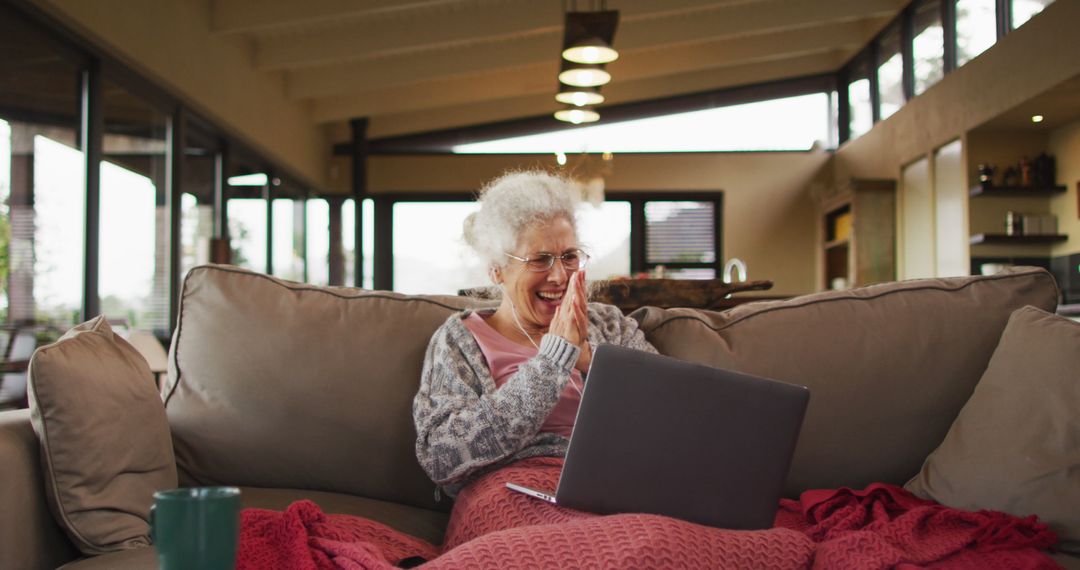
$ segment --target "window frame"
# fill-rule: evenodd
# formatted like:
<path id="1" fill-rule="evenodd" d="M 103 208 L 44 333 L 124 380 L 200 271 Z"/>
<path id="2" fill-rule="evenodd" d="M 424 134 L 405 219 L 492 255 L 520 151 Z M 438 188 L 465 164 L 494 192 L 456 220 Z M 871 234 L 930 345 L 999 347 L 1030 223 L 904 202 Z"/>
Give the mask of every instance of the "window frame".
<path id="1" fill-rule="evenodd" d="M 84 236 L 81 317 L 84 321 L 100 313 L 101 303 L 99 287 L 100 263 L 100 163 L 104 159 L 103 142 L 106 129 L 102 97 L 103 83 L 108 80 L 168 116 L 165 150 L 169 245 L 168 251 L 169 313 L 167 331 L 154 331 L 164 342 L 170 339 L 178 317 L 181 257 L 180 245 L 181 197 L 184 192 L 184 159 L 191 131 L 215 143 L 215 240 L 227 238 L 227 178 L 233 156 L 251 156 L 261 172 L 293 183 L 302 190 L 302 199 L 309 197 L 315 185 L 285 165 L 270 158 L 228 127 L 193 110 L 193 105 L 175 91 L 147 76 L 73 30 L 64 22 L 32 3 L 0 3 L 0 17 L 8 18 L 43 35 L 57 55 L 74 63 L 77 69 L 73 79 L 78 85 L 79 107 L 72 110 L 78 129 L 78 144 L 87 166 L 82 191 L 86 199 Z M 58 118 L 35 113 L 21 113 L 15 108 L 4 109 L 6 118 L 49 124 Z M 267 262 L 270 269 L 272 240 L 267 242 Z"/>
<path id="2" fill-rule="evenodd" d="M 913 35 L 916 11 L 929 0 L 914 0 L 909 3 L 842 66 L 836 73 L 836 81 L 841 93 L 851 80 L 853 71 L 863 61 L 870 62 L 869 76 L 871 92 L 873 124 L 880 122 L 880 88 L 877 70 L 879 63 L 879 43 L 891 31 L 898 28 L 900 33 L 900 51 L 902 55 L 902 84 L 904 95 L 904 105 L 914 97 L 914 78 Z M 958 68 L 956 0 L 941 0 L 940 5 L 944 47 L 943 79 Z M 1014 29 L 1011 16 L 1013 0 L 995 0 L 995 17 L 998 42 Z M 850 115 L 842 109 L 838 114 L 839 145 L 852 140 L 849 124 Z M 839 98 L 842 104 L 847 97 L 842 92 Z"/>
<path id="3" fill-rule="evenodd" d="M 671 191 L 649 190 L 645 191 L 614 191 L 605 193 L 605 201 L 629 202 L 631 208 L 630 225 L 630 271 L 632 275 L 650 271 L 659 265 L 672 269 L 712 268 L 719 279 L 724 261 L 723 250 L 723 191 Z M 714 262 L 649 263 L 646 258 L 647 235 L 644 203 L 660 201 L 685 202 L 712 202 L 714 209 L 714 248 L 716 255 Z M 372 199 L 374 208 L 373 287 L 377 290 L 393 290 L 393 215 L 394 205 L 400 202 L 472 202 L 476 200 L 475 193 L 462 191 L 440 192 L 397 192 L 373 194 L 365 197 Z"/>

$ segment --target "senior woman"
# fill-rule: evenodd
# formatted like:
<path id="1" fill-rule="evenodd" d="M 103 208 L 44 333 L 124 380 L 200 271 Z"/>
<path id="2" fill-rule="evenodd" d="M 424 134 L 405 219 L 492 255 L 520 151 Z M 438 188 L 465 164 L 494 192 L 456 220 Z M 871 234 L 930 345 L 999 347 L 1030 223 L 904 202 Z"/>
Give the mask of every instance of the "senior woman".
<path id="1" fill-rule="evenodd" d="M 469 216 L 464 225 L 464 239 L 488 267 L 491 280 L 502 290 L 501 302 L 495 310 L 467 311 L 451 316 L 432 336 L 425 357 L 420 388 L 413 401 L 413 413 L 417 434 L 416 452 L 420 463 L 432 480 L 452 496 L 480 474 L 521 459 L 539 456 L 564 457 L 594 348 L 604 342 L 656 353 L 634 321 L 613 306 L 587 302 L 584 269 L 589 257 L 577 239 L 575 186 L 567 180 L 541 171 L 507 173 L 489 183 L 479 194 L 480 210 Z"/>

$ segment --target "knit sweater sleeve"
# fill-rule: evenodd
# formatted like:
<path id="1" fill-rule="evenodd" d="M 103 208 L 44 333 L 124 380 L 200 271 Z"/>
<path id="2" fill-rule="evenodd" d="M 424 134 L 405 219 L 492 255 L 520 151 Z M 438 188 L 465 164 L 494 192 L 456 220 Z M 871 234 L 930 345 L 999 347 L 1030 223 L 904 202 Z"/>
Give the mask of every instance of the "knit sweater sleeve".
<path id="1" fill-rule="evenodd" d="M 590 335 L 595 344 L 607 343 L 652 353 L 658 353 L 657 349 L 647 340 L 637 320 L 623 315 L 621 311 L 615 306 L 599 303 L 589 303 Z"/>
<path id="2" fill-rule="evenodd" d="M 478 345 L 460 321 L 461 317 L 456 314 L 433 335 L 425 355 L 420 388 L 413 401 L 413 417 L 417 433 L 416 452 L 420 464 L 435 483 L 444 486 L 456 486 L 478 470 L 512 456 L 523 448 L 535 436 L 555 405 L 569 378 L 580 351 L 578 347 L 555 335 L 544 335 L 538 355 L 527 361 L 497 390 Z"/>

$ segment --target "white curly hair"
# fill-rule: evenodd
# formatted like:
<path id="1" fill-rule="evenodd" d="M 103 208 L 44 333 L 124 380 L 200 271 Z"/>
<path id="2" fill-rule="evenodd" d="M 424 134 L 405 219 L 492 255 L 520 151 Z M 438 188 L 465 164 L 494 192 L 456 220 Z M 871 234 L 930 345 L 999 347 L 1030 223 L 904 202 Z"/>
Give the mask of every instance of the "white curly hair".
<path id="1" fill-rule="evenodd" d="M 538 170 L 508 172 L 490 181 L 479 191 L 478 200 L 482 208 L 466 218 L 463 229 L 465 241 L 480 257 L 487 267 L 504 267 L 508 261 L 505 253 L 516 250 L 522 232 L 532 225 L 546 222 L 562 217 L 569 221 L 577 234 L 577 208 L 580 202 L 579 191 L 576 185 L 571 179 Z"/>

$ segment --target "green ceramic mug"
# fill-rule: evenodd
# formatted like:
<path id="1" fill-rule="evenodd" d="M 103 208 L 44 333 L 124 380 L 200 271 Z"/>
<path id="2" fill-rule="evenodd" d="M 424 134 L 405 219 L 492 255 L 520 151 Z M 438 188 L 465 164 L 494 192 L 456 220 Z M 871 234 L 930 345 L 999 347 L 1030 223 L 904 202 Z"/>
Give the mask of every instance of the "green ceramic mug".
<path id="1" fill-rule="evenodd" d="M 240 490 L 234 487 L 198 487 L 161 491 L 154 494 L 155 501 L 150 514 L 151 537 L 158 552 L 159 567 L 163 570 L 232 570 L 235 566 L 239 528 Z"/>

